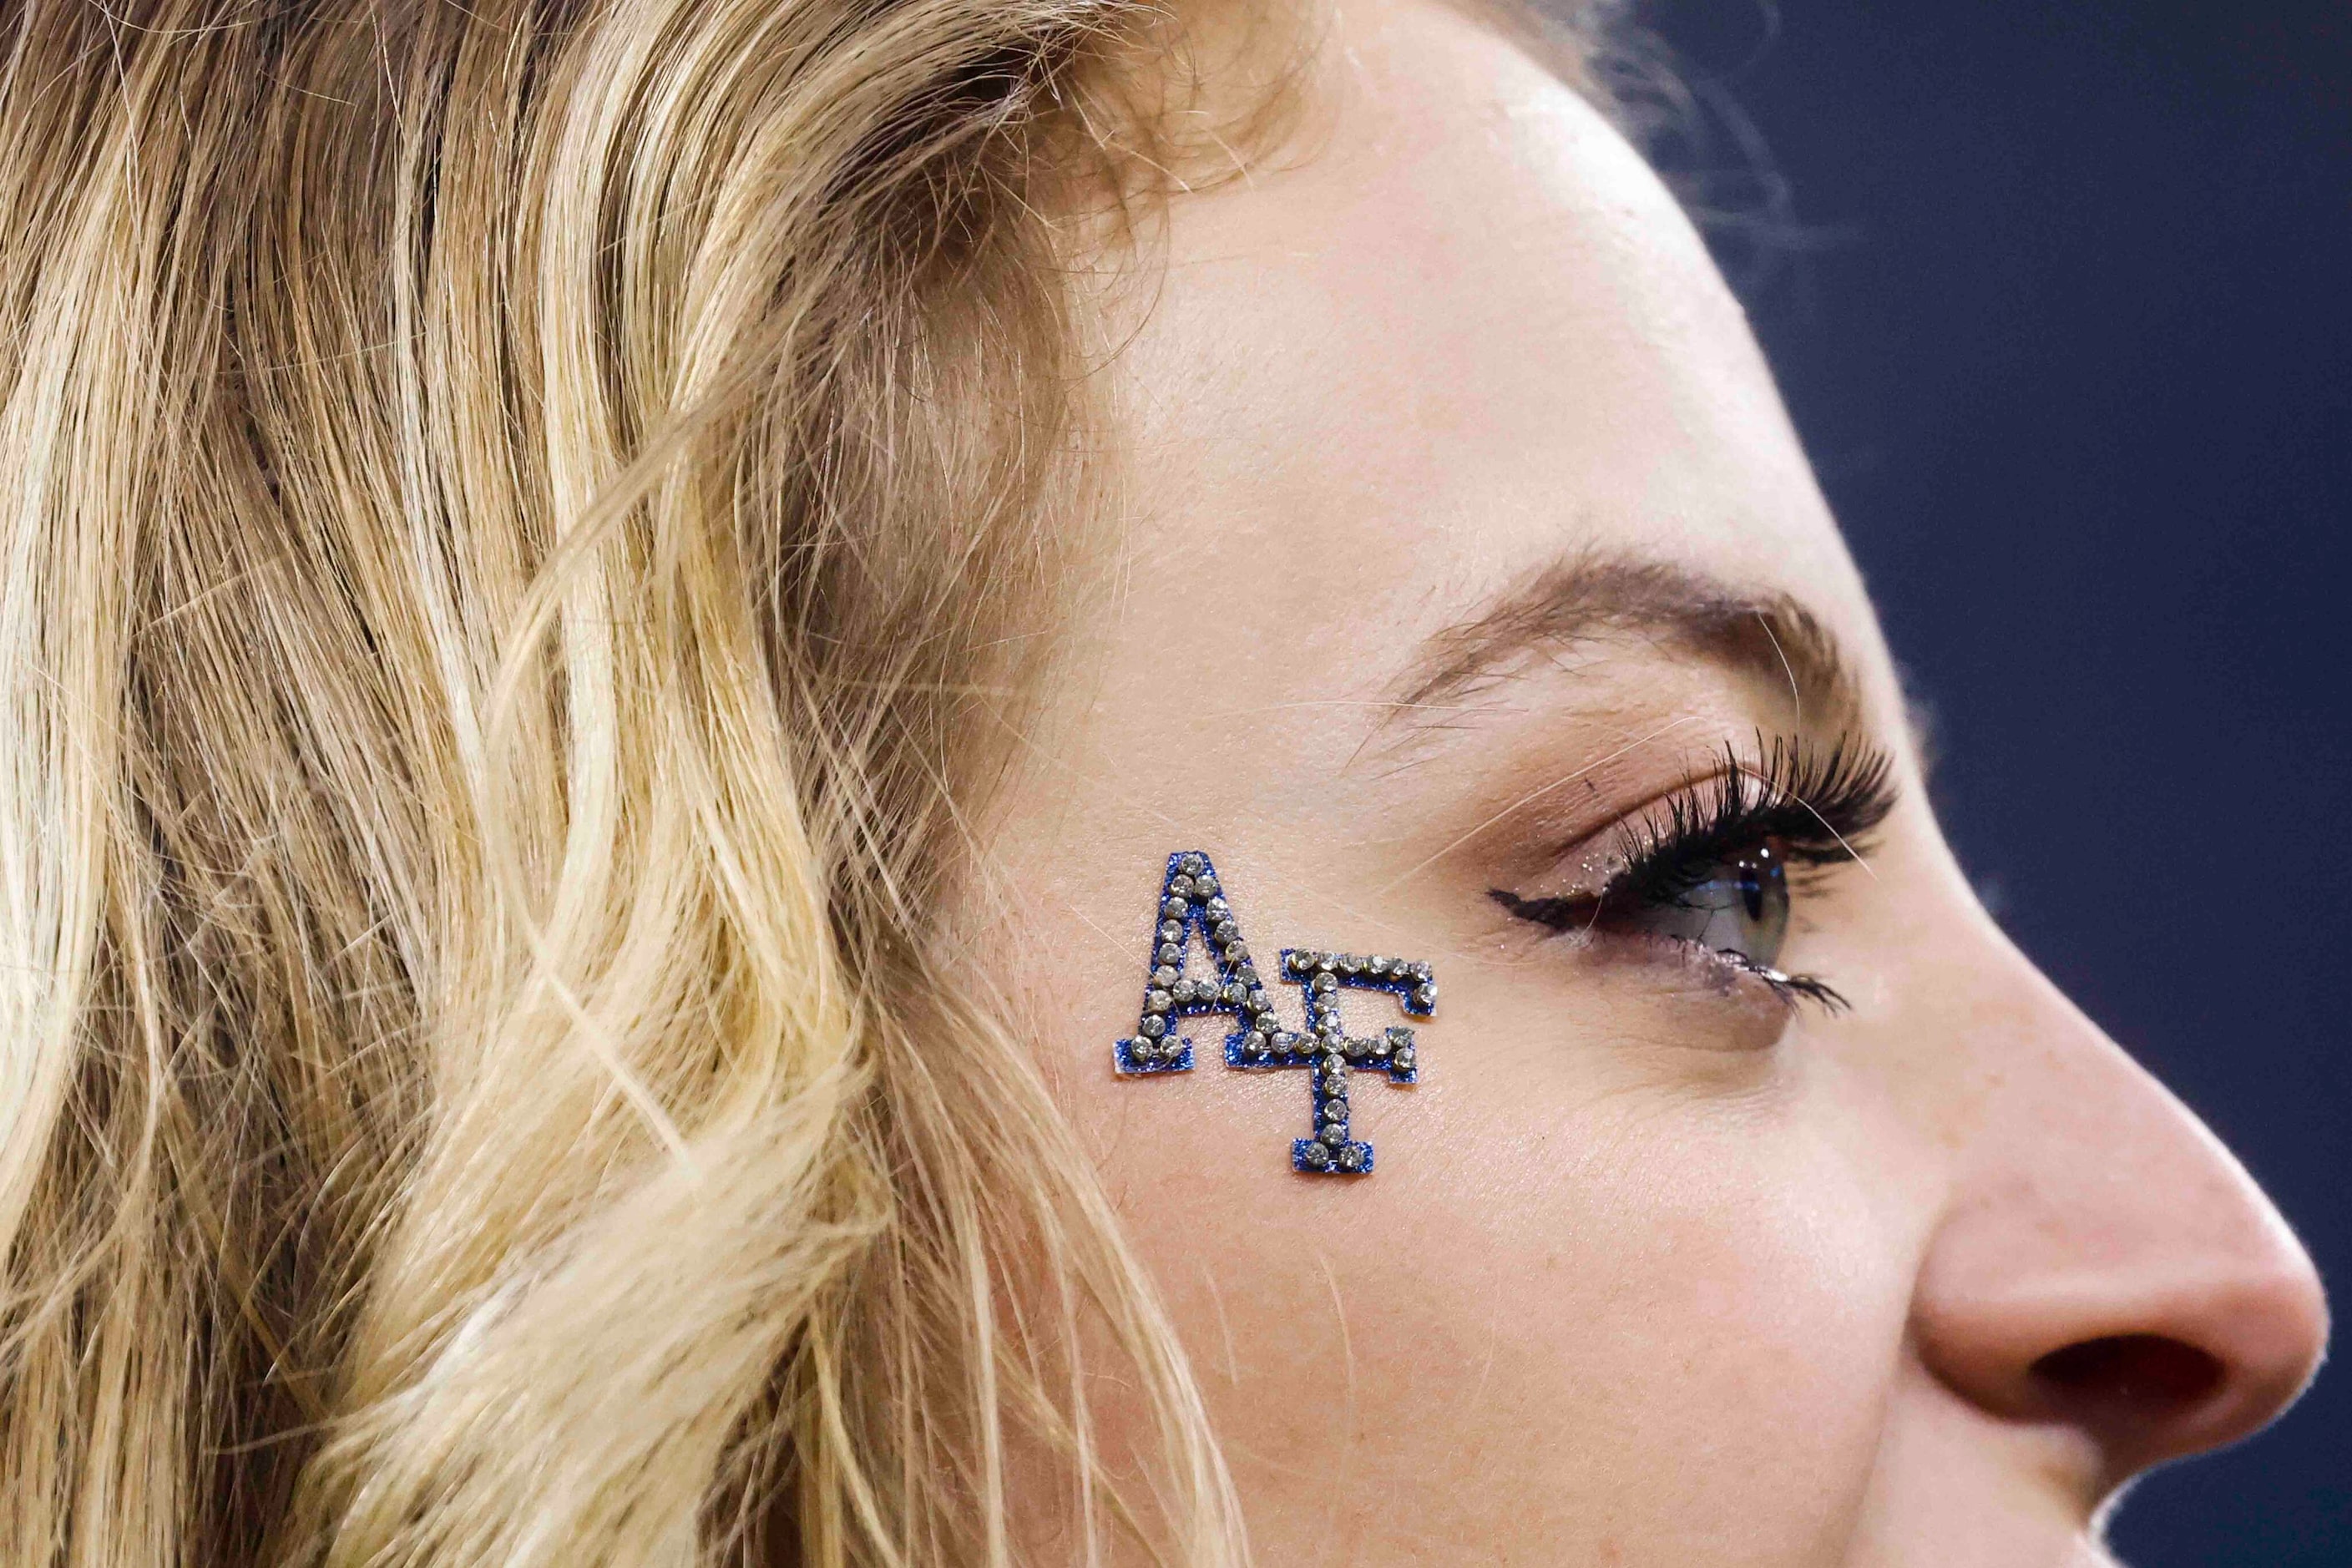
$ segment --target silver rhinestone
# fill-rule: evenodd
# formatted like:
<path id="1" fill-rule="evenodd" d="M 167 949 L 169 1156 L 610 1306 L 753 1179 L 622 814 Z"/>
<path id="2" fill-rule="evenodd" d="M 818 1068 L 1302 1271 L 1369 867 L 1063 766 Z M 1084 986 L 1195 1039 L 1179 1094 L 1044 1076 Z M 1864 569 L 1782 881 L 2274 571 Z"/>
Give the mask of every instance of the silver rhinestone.
<path id="1" fill-rule="evenodd" d="M 1158 1014 L 1166 1012 L 1171 1004 L 1172 998 L 1171 993 L 1155 987 L 1148 992 L 1145 1000 L 1145 1007 L 1148 1012 Z"/>
<path id="2" fill-rule="evenodd" d="M 1333 1123 L 1323 1128 L 1319 1135 L 1322 1142 L 1335 1149 L 1348 1142 L 1348 1131 L 1344 1124 Z"/>
<path id="3" fill-rule="evenodd" d="M 1190 907 L 1186 901 L 1181 899 L 1171 897 L 1164 900 L 1161 910 L 1163 920 L 1182 921 L 1189 912 Z"/>
<path id="4" fill-rule="evenodd" d="M 1415 1048 L 1410 1046 L 1401 1047 L 1394 1052 L 1393 1064 L 1398 1071 L 1410 1072 L 1414 1069 L 1416 1059 Z"/>
<path id="5" fill-rule="evenodd" d="M 1270 996 L 1265 991 L 1251 983 L 1246 993 L 1246 1005 L 1254 1011 L 1263 1013 L 1271 1009 Z"/>
<path id="6" fill-rule="evenodd" d="M 1328 953 L 1319 953 L 1315 956 L 1314 966 L 1318 971 L 1328 973 L 1334 969 L 1338 961 L 1338 955 Z"/>
<path id="7" fill-rule="evenodd" d="M 1330 1154 L 1327 1148 L 1319 1142 L 1308 1142 L 1299 1152 L 1299 1158 L 1309 1167 L 1318 1170 L 1327 1169 L 1330 1163 Z"/>
<path id="8" fill-rule="evenodd" d="M 1246 1048 L 1254 1054 L 1263 1056 L 1270 1053 L 1274 1048 L 1274 1037 L 1268 1032 L 1260 1030 L 1248 1035 L 1245 1043 Z"/>
<path id="9" fill-rule="evenodd" d="M 1197 875 L 1207 868 L 1207 862 L 1203 856 L 1196 852 L 1186 852 L 1178 857 L 1177 867 L 1180 871 L 1191 875 Z"/>
<path id="10" fill-rule="evenodd" d="M 1336 975 L 1328 973 L 1317 973 L 1311 987 L 1318 994 L 1328 994 L 1336 991 L 1339 984 Z"/>
<path id="11" fill-rule="evenodd" d="M 1389 957 L 1376 955 L 1370 958 L 1367 962 L 1368 972 L 1375 975 L 1387 975 L 1392 968 L 1392 962 Z"/>
<path id="12" fill-rule="evenodd" d="M 1237 938 L 1224 944 L 1224 956 L 1227 963 L 1237 967 L 1250 963 L 1250 952 L 1245 944 Z"/>
<path id="13" fill-rule="evenodd" d="M 1239 940 L 1240 934 L 1237 923 L 1229 918 L 1214 922 L 1211 933 L 1221 942 L 1229 942 Z"/>
<path id="14" fill-rule="evenodd" d="M 1236 1008 L 1245 1005 L 1248 1000 L 1248 989 L 1237 981 L 1227 984 L 1223 989 L 1222 997 L 1226 1004 Z"/>
<path id="15" fill-rule="evenodd" d="M 1231 913 L 1230 906 L 1224 898 L 1219 896 L 1210 898 L 1204 907 L 1205 912 L 1212 921 L 1219 920 L 1228 917 Z"/>
<path id="16" fill-rule="evenodd" d="M 1219 892 L 1219 881 L 1213 872 L 1204 871 L 1194 875 L 1193 892 L 1196 899 L 1208 900 Z"/>
<path id="17" fill-rule="evenodd" d="M 1156 1040 L 1166 1033 L 1168 1026 L 1166 1018 L 1154 1015 L 1147 1015 L 1139 1021 L 1139 1031 L 1144 1037 Z"/>
<path id="18" fill-rule="evenodd" d="M 1185 935 L 1185 927 L 1181 922 L 1171 921 L 1162 922 L 1157 933 L 1162 942 L 1180 943 Z"/>
<path id="19" fill-rule="evenodd" d="M 1430 964 L 1424 962 L 1417 962 L 1411 964 L 1408 972 L 1411 978 L 1417 982 L 1426 983 L 1433 979 L 1433 973 Z"/>
<path id="20" fill-rule="evenodd" d="M 1190 900 L 1194 889 L 1194 881 L 1190 876 L 1180 874 L 1170 879 L 1167 885 L 1167 892 L 1170 897 Z"/>
<path id="21" fill-rule="evenodd" d="M 1182 958 L 1182 949 L 1180 943 L 1163 942 L 1155 952 L 1155 961 L 1157 964 L 1171 966 L 1181 964 Z"/>
<path id="22" fill-rule="evenodd" d="M 1345 1068 L 1345 1058 L 1337 1049 L 1329 1049 L 1327 1042 L 1328 1052 L 1322 1064 L 1327 1070 L 1335 1068 Z"/>
<path id="23" fill-rule="evenodd" d="M 1285 954 L 1286 968 L 1295 973 L 1304 973 L 1312 968 L 1312 955 L 1304 952 L 1291 951 Z"/>
<path id="24" fill-rule="evenodd" d="M 1417 1008 L 1424 1012 L 1433 1009 L 1437 997 L 1436 988 L 1433 983 L 1425 983 L 1416 987 L 1412 994 L 1412 999 Z"/>
<path id="25" fill-rule="evenodd" d="M 1342 1169 L 1352 1172 L 1360 1170 L 1363 1161 L 1362 1152 L 1360 1147 L 1351 1145 L 1341 1150 L 1338 1159 Z"/>

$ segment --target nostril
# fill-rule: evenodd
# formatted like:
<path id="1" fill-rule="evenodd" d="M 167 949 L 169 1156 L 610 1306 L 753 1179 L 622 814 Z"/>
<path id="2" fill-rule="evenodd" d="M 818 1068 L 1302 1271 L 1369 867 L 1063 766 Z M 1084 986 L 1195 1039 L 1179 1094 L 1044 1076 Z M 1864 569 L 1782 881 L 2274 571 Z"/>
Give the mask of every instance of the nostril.
<path id="1" fill-rule="evenodd" d="M 2226 1369 L 2216 1356 L 2176 1339 L 2152 1334 L 2130 1334 L 2088 1339 L 2042 1355 L 2030 1367 L 2034 1381 L 2053 1399 L 2101 1426 L 2121 1419 L 2143 1423 L 2182 1414 L 2207 1402 L 2226 1381 Z"/>

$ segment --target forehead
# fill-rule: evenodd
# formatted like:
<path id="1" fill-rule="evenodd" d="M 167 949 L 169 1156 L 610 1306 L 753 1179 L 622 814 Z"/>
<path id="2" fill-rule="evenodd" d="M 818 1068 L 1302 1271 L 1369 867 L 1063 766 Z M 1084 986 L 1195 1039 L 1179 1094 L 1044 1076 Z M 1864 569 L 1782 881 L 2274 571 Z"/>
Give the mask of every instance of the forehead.
<path id="1" fill-rule="evenodd" d="M 1404 642 L 1563 550 L 1583 545 L 1703 565 L 1712 575 L 1771 590 L 1804 589 L 1833 629 L 1867 640 L 1851 571 L 1740 314 L 1679 209 L 1638 156 L 1585 100 L 1485 26 L 1436 5 L 1351 5 L 1325 47 L 1304 132 L 1287 153 L 1212 192 L 1176 198 L 1167 220 L 1165 277 L 1122 366 L 1129 425 L 1139 438 L 1128 578 L 1140 603 L 1180 584 L 1214 584 L 1223 612 L 1306 637 L 1341 626 Z"/>

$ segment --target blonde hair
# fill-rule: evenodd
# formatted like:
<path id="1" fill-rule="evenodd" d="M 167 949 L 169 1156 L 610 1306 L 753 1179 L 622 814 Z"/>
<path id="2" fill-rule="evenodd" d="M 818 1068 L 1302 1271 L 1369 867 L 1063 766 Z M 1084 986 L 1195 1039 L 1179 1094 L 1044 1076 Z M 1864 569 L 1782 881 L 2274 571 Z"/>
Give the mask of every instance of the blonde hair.
<path id="1" fill-rule="evenodd" d="M 1028 1512 L 1065 1521 L 1072 1558 L 1097 1562 L 1121 1538 L 1202 1568 L 1245 1561 L 1237 1508 L 1183 1357 L 1019 1041 L 950 984 L 923 940 L 1052 657 L 1054 614 L 1097 499 L 1067 213 L 1118 211 L 1164 167 L 1170 17 L 1126 0 L 15 0 L 0 21 L 0 1559 L 13 1564 L 1008 1563 Z M 1086 1396 L 1114 1373 L 1142 1452 L 1098 1452 Z"/>

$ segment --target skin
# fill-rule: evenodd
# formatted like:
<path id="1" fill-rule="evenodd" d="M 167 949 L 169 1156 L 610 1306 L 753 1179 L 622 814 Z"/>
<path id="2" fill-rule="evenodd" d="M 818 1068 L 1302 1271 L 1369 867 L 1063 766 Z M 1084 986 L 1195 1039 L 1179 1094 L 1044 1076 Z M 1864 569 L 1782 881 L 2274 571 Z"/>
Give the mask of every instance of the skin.
<path id="1" fill-rule="evenodd" d="M 1866 598 L 1737 307 L 1680 212 L 1636 155 L 1584 101 L 1492 30 L 1434 5 L 1351 5 L 1323 45 L 1307 151 L 1171 206 L 1164 279 L 1117 363 L 1133 447 L 1130 527 L 1012 794 L 971 913 L 994 974 L 1013 980 L 1052 1087 L 1093 1155 L 1192 1356 L 1265 1563 L 2033 1566 L 2097 1563 L 2100 1507 L 2139 1469 L 2247 1436 L 2291 1401 L 2322 1355 L 2326 1307 L 2306 1255 L 2231 1156 L 2018 953 L 1979 907 L 1928 814 L 1895 680 Z M 1510 917 L 1488 892 L 1570 893 L 1605 872 L 1614 832 L 1759 731 L 1829 742 L 1843 718 L 1892 756 L 1901 799 L 1867 859 L 1805 880 L 1780 965 L 1835 984 L 1851 1010 L 1790 1009 L 1759 981 L 1664 942 L 1562 938 Z M 1215 1058 L 1227 1020 L 1193 1019 L 1201 1070 L 1134 1079 L 1112 1072 L 1111 1041 L 1130 1033 L 1166 855 L 1210 852 L 1258 955 L 1290 944 L 1427 959 L 1443 984 L 1417 1088 L 1359 1079 L 1354 1132 L 1377 1147 L 1378 1173 L 1353 1180 L 1294 1174 L 1289 1143 L 1309 1129 L 1304 1071 L 1230 1072 Z M 1852 711 L 1650 626 L 1538 642 L 1460 689 L 1402 709 L 1440 638 L 1558 562 L 1659 562 L 1759 601 L 1784 595 L 1833 637 L 1853 677 Z M 1359 993 L 1346 1005 L 1356 1033 L 1406 1021 L 1391 997 Z M 2045 1357 L 2127 1335 L 2123 1353 Z M 1020 930 L 987 919 L 1017 893 Z"/>

